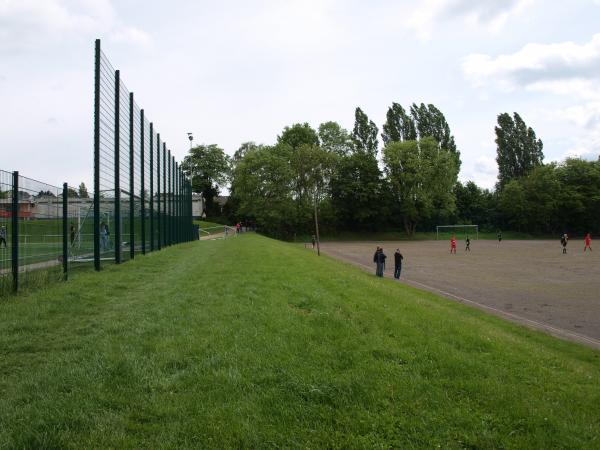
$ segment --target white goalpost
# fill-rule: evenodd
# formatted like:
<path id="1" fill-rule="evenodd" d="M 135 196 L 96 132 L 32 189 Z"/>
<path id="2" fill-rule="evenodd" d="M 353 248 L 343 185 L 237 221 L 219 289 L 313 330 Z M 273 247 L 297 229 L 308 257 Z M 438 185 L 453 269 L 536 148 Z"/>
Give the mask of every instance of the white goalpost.
<path id="1" fill-rule="evenodd" d="M 462 233 L 461 232 L 467 235 L 475 236 L 475 239 L 479 239 L 478 238 L 479 225 L 438 225 L 436 228 L 436 240 L 440 240 L 440 232 L 449 232 L 458 233 L 456 232 Z"/>

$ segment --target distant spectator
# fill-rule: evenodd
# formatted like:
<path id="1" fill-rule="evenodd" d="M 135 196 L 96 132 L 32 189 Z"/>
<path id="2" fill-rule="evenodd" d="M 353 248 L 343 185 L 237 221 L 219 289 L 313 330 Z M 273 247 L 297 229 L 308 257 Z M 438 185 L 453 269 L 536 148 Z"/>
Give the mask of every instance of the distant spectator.
<path id="1" fill-rule="evenodd" d="M 312 243 L 312 247 L 314 250 L 316 243 L 316 239 L 315 235 L 312 235 L 312 240 L 311 238 Z"/>
<path id="2" fill-rule="evenodd" d="M 499 244 L 502 240 L 502 232 L 500 231 L 498 231 L 497 236 L 497 237 Z"/>
<path id="3" fill-rule="evenodd" d="M 470 242 L 471 242 L 469 237 L 467 234 L 466 239 L 465 243 L 466 243 L 465 251 L 469 251 L 470 253 Z"/>
<path id="4" fill-rule="evenodd" d="M 103 251 L 107 251 L 109 247 L 109 234 L 110 236 L 108 225 L 103 221 L 100 226 L 100 238 L 101 250 Z"/>

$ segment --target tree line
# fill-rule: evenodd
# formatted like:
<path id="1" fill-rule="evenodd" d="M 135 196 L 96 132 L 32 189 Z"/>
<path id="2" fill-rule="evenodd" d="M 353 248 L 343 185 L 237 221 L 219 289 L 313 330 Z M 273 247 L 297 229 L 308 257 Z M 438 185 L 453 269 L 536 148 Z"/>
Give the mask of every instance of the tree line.
<path id="1" fill-rule="evenodd" d="M 361 108 L 356 108 L 354 126 L 351 133 L 335 121 L 321 123 L 316 130 L 307 123 L 294 124 L 284 128 L 271 146 L 247 141 L 230 158 L 218 145 L 202 145 L 192 148 L 181 165 L 192 181 L 193 191 L 205 194 L 208 216 L 224 214 L 231 220 L 253 221 L 263 232 L 282 238 L 314 233 L 314 214 L 318 212 L 320 229 L 328 234 L 344 231 L 378 231 L 403 229 L 409 237 L 417 231 L 429 231 L 439 224 L 478 224 L 485 230 L 508 229 L 532 233 L 597 232 L 600 222 L 600 162 L 569 159 L 561 163 L 544 164 L 543 143 L 517 113 L 499 115 L 496 130 L 498 182 L 493 190 L 483 189 L 472 182 L 462 183 L 457 180 L 461 163 L 460 154 L 444 114 L 433 104 L 413 104 L 407 109 L 394 102 L 389 108 L 381 131 Z M 213 199 L 225 186 L 229 186 L 230 197 L 224 211 L 219 211 Z"/>

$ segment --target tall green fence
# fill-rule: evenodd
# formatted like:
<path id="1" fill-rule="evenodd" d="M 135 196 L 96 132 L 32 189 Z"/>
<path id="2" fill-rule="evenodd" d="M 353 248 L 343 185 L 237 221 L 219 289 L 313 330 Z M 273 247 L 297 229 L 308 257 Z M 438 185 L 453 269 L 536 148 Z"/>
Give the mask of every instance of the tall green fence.
<path id="1" fill-rule="evenodd" d="M 63 280 L 76 267 L 93 266 L 97 271 L 107 262 L 121 263 L 140 255 L 195 238 L 192 220 L 192 198 L 191 185 L 154 125 L 135 101 L 134 94 L 128 90 L 121 78 L 101 50 L 101 42 L 97 39 L 95 46 L 94 149 L 94 190 L 92 199 L 85 193 L 69 187 L 66 183 L 60 188 L 21 175 L 17 172 L 0 171 L 0 295 L 17 291 L 21 287 L 35 283 L 43 285 L 53 280 Z"/>
<path id="2" fill-rule="evenodd" d="M 101 42 L 97 39 L 95 49 L 94 159 L 94 193 L 93 218 L 94 242 L 93 255 L 95 269 L 99 271 L 103 262 L 121 263 L 142 254 L 193 239 L 191 186 L 154 124 L 136 102 L 133 93 L 129 91 L 121 78 L 120 71 L 115 69 L 101 49 Z"/>
<path id="3" fill-rule="evenodd" d="M 26 286 L 47 284 L 52 281 L 66 279 L 74 261 L 81 265 L 92 262 L 93 250 L 93 229 L 88 219 L 91 215 L 93 201 L 87 195 L 67 186 L 58 187 L 20 175 L 18 172 L 8 172 L 0 170 L 0 295 L 2 296 Z"/>

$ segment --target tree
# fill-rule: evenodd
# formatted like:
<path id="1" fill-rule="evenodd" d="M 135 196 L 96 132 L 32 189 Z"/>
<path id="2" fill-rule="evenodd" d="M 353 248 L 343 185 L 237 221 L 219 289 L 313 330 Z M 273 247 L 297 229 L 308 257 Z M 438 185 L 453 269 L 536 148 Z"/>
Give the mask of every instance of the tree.
<path id="1" fill-rule="evenodd" d="M 78 192 L 78 194 L 80 198 L 89 198 L 89 196 L 87 188 L 83 182 L 79 185 Z"/>
<path id="2" fill-rule="evenodd" d="M 388 110 L 386 116 L 386 122 L 383 126 L 382 138 L 385 146 L 390 142 L 399 142 L 407 140 L 416 140 L 417 138 L 415 124 L 411 116 L 409 116 L 401 105 L 397 103 L 392 103 L 392 106 Z"/>
<path id="3" fill-rule="evenodd" d="M 330 121 L 321 124 L 318 129 L 318 133 L 321 143 L 321 147 L 330 152 L 337 154 L 341 156 L 346 155 L 352 151 L 352 141 L 348 132 L 348 131 L 341 127 L 337 122 Z"/>
<path id="4" fill-rule="evenodd" d="M 56 196 L 52 191 L 48 190 L 40 190 L 38 194 L 37 193 L 37 197 L 47 196 L 50 197 L 56 197 Z M 26 198 L 29 198 L 29 194 L 28 194 Z M 77 196 L 76 192 L 75 191 L 75 196 Z M 69 189 L 73 190 L 70 188 L 69 188 Z M 20 192 L 21 194 L 21 191 Z"/>
<path id="5" fill-rule="evenodd" d="M 290 127 L 285 127 L 281 135 L 277 139 L 278 144 L 288 144 L 292 149 L 296 149 L 304 144 L 309 145 L 319 145 L 319 138 L 316 131 L 307 123 L 302 124 L 295 124 Z"/>
<path id="6" fill-rule="evenodd" d="M 209 214 L 215 212 L 214 197 L 218 195 L 221 188 L 225 186 L 229 179 L 230 171 L 230 160 L 223 150 L 213 143 L 212 145 L 200 145 L 190 149 L 189 153 L 184 159 L 181 166 L 185 174 L 191 179 L 192 189 L 194 193 L 202 193 L 206 202 L 206 207 Z"/>
<path id="7" fill-rule="evenodd" d="M 338 222 L 338 226 L 344 229 L 351 230 L 366 229 L 373 230 L 378 227 L 379 207 L 381 203 L 381 172 L 374 156 L 369 153 L 361 152 L 356 152 L 339 159 L 336 171 L 332 174 L 331 187 L 332 207 Z"/>
<path id="8" fill-rule="evenodd" d="M 536 137 L 534 130 L 526 125 L 522 118 L 515 111 L 514 119 L 507 113 L 503 113 L 498 116 L 498 126 L 495 127 L 497 150 L 497 160 L 499 172 L 498 179 L 500 191 L 510 180 L 521 178 L 532 171 L 534 167 L 542 165 L 544 156 L 542 151 L 543 147 L 542 141 Z"/>
<path id="9" fill-rule="evenodd" d="M 409 236 L 414 234 L 417 224 L 429 218 L 435 213 L 452 213 L 455 207 L 452 189 L 456 182 L 457 170 L 454 156 L 450 151 L 440 150 L 438 143 L 430 136 L 418 141 L 390 142 L 383 150 L 383 159 L 388 177 L 396 200 L 400 207 L 406 232 Z"/>
<path id="10" fill-rule="evenodd" d="M 486 189 L 482 189 L 476 185 L 472 180 L 464 184 L 457 182 L 454 188 L 454 192 L 456 201 L 456 223 L 471 224 L 476 224 L 485 229 L 492 229 L 496 228 L 496 200 L 493 193 Z"/>
<path id="11" fill-rule="evenodd" d="M 459 172 L 461 163 L 460 158 L 460 153 L 457 149 L 453 135 L 452 135 L 448 124 L 443 113 L 432 104 L 426 105 L 422 103 L 418 107 L 414 102 L 411 108 L 411 115 L 415 124 L 419 139 L 423 139 L 426 137 L 431 137 L 437 141 L 439 148 L 450 152 L 454 157 L 457 170 Z"/>
<path id="12" fill-rule="evenodd" d="M 352 135 L 352 141 L 354 145 L 354 150 L 357 152 L 361 152 L 369 154 L 375 157 L 377 153 L 378 143 L 377 137 L 378 133 L 378 129 L 374 122 L 370 120 L 366 114 L 358 107 L 355 109 L 355 123 Z"/>

